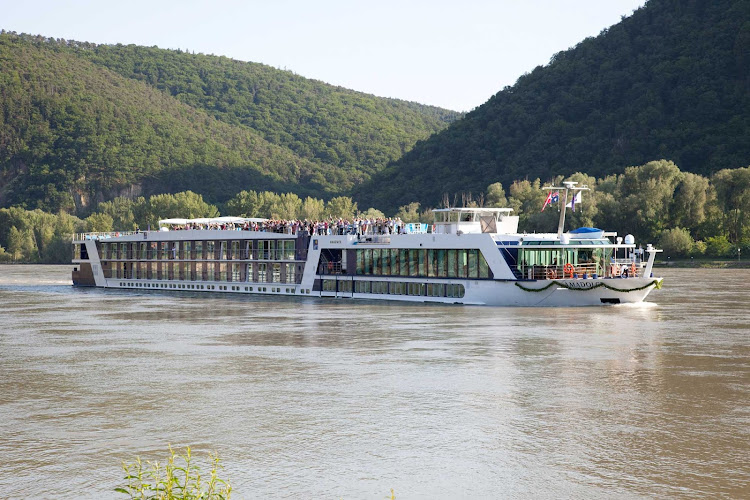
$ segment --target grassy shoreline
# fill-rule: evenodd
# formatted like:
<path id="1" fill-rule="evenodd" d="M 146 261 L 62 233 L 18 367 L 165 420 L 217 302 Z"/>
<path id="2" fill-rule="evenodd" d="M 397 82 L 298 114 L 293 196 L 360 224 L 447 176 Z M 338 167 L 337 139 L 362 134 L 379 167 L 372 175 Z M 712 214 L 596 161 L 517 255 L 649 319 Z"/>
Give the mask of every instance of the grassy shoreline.
<path id="1" fill-rule="evenodd" d="M 670 259 L 666 260 L 657 261 L 653 264 L 655 268 L 716 268 L 739 269 L 750 269 L 750 259 L 744 260 L 722 260 L 700 259 Z"/>

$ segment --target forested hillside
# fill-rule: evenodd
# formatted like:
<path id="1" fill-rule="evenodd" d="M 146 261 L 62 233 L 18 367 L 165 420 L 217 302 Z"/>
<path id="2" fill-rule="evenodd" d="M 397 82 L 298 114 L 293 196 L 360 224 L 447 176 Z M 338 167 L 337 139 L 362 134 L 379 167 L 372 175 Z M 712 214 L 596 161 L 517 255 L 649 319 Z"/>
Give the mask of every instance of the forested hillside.
<path id="1" fill-rule="evenodd" d="M 519 78 L 515 85 L 506 88 L 446 130 L 421 143 L 354 193 L 360 203 L 390 210 L 414 198 L 436 207 L 444 193 L 467 191 L 478 193 L 490 182 L 500 181 L 507 185 L 516 180 L 584 172 L 595 176 L 623 172 L 626 167 L 661 158 L 671 159 L 685 171 L 707 175 L 722 169 L 750 165 L 750 2 L 744 0 L 649 0 L 643 8 L 600 34 L 554 56 L 549 64 Z"/>
<path id="2" fill-rule="evenodd" d="M 259 64 L 244 63 L 219 57 L 132 46 L 103 46 L 2 32 L 0 36 L 0 206 L 18 205 L 55 211 L 63 209 L 85 215 L 99 202 L 123 194 L 130 196 L 191 189 L 214 201 L 224 201 L 243 189 L 286 190 L 329 197 L 350 189 L 411 147 L 417 139 L 424 138 L 458 117 L 457 113 L 400 101 L 380 98 L 333 87 Z"/>
<path id="3" fill-rule="evenodd" d="M 72 43 L 67 45 L 83 56 L 124 76 L 146 82 L 194 108 L 201 109 L 227 123 L 246 126 L 258 131 L 270 142 L 290 148 L 303 158 L 341 168 L 358 181 L 369 176 L 410 149 L 416 138 L 425 138 L 461 116 L 458 112 L 392 99 L 384 99 L 311 80 L 261 64 L 233 60 L 228 58 L 130 45 L 97 45 Z"/>

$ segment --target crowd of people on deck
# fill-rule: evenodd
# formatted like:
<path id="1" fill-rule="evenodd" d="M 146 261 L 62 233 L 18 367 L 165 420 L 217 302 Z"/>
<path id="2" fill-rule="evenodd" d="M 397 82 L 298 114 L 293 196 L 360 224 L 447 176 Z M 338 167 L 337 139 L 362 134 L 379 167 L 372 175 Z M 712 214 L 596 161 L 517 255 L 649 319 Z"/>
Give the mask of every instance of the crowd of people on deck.
<path id="1" fill-rule="evenodd" d="M 278 220 L 270 219 L 257 222 L 246 221 L 242 223 L 210 223 L 206 224 L 190 223 L 183 225 L 172 226 L 171 230 L 241 230 L 278 233 L 295 235 L 305 232 L 310 235 L 385 235 L 405 233 L 407 225 L 399 218 L 355 218 L 351 219 L 331 218 L 323 221 L 297 220 Z"/>

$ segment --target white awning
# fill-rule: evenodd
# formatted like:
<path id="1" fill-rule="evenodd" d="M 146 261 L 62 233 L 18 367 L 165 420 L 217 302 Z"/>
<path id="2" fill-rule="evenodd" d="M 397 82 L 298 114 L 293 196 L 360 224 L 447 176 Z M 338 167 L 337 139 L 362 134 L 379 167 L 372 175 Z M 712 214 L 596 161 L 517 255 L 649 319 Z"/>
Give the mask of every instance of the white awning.
<path id="1" fill-rule="evenodd" d="M 263 222 L 267 220 L 263 218 L 251 218 L 228 216 L 222 216 L 224 217 L 202 218 L 195 218 L 191 219 L 179 218 L 172 218 L 159 220 L 159 225 L 175 225 L 198 224 L 227 224 L 231 223 L 238 224 L 243 224 L 246 222 Z"/>

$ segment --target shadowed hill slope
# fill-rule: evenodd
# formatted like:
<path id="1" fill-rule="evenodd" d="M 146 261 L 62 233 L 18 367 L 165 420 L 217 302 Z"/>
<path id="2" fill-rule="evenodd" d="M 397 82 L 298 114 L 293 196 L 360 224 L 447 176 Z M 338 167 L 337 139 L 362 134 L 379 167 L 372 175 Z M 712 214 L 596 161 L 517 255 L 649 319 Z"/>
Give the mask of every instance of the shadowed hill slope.
<path id="1" fill-rule="evenodd" d="M 626 166 L 642 164 L 652 159 L 669 158 L 686 171 L 707 175 L 722 169 L 746 166 L 750 153 L 750 1 L 650 0 L 644 7 L 597 36 L 555 55 L 547 66 L 534 69 L 449 128 L 423 141 L 355 192 L 361 203 L 389 210 L 414 200 L 436 207 L 443 194 L 464 191 L 482 192 L 491 182 L 501 181 L 506 186 L 514 180 L 585 172 L 596 177 L 623 171 Z"/>

